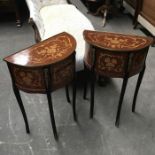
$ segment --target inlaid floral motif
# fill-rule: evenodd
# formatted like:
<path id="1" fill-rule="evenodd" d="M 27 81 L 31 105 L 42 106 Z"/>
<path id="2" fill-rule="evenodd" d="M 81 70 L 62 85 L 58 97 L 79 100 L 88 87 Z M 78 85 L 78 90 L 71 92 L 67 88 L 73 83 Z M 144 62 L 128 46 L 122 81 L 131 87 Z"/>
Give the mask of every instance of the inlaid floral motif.
<path id="1" fill-rule="evenodd" d="M 75 39 L 72 36 L 65 32 L 58 34 L 50 38 L 32 46 L 26 49 L 9 56 L 5 58 L 5 61 L 21 66 L 34 67 L 46 66 L 47 65 L 53 64 L 62 60 L 63 60 L 74 53 L 75 53 L 76 43 Z"/>
<path id="2" fill-rule="evenodd" d="M 41 93 L 46 93 L 46 84 L 48 84 L 48 88 L 51 87 L 50 90 L 53 91 L 56 89 L 63 87 L 73 80 L 74 70 L 75 72 L 75 54 L 76 42 L 74 38 L 70 35 L 65 32 L 63 32 L 48 39 L 32 46 L 31 47 L 16 53 L 5 58 L 5 62 L 6 60 L 9 64 L 10 68 L 12 74 L 11 74 L 15 82 L 15 85 L 21 90 L 22 90 L 26 92 Z M 50 84 L 48 81 L 50 77 L 51 79 Z M 51 76 L 48 75 L 51 74 Z"/>
<path id="3" fill-rule="evenodd" d="M 72 44 L 70 38 L 65 36 L 61 36 L 57 38 L 56 38 L 53 40 L 51 40 L 40 46 L 37 46 L 37 47 L 33 49 L 33 55 L 30 55 L 30 58 L 29 58 L 32 64 L 35 63 L 33 64 L 39 63 L 37 64 L 44 63 L 43 61 L 47 62 L 48 61 L 52 61 L 60 58 L 63 57 L 72 46 Z M 34 56 L 35 54 L 35 58 Z"/>
<path id="4" fill-rule="evenodd" d="M 86 66 L 91 69 L 92 65 L 93 67 L 93 62 L 95 62 L 94 71 L 100 75 L 111 77 L 117 77 L 122 78 L 126 75 L 130 77 L 138 73 L 143 69 L 146 57 L 149 47 L 152 43 L 152 39 L 148 37 L 138 36 L 132 35 L 128 35 L 112 33 L 104 32 L 100 32 L 85 30 L 84 33 L 84 37 L 86 42 L 92 46 L 89 51 L 85 53 L 84 61 Z M 95 51 L 95 54 L 92 52 Z"/>
<path id="5" fill-rule="evenodd" d="M 54 87 L 55 90 L 55 88 L 57 89 L 59 87 L 64 86 L 64 83 L 66 83 L 66 84 L 72 80 L 73 78 L 74 72 L 75 62 L 74 62 L 72 57 L 70 58 L 67 60 L 66 60 L 63 62 L 54 66 L 53 75 L 52 80 L 53 78 L 53 82 L 52 87 Z"/>
<path id="6" fill-rule="evenodd" d="M 104 54 L 101 53 L 98 59 L 97 65 L 99 70 L 111 72 L 111 71 L 114 72 L 121 73 L 123 70 L 124 61 L 123 60 L 123 56 L 118 56 L 105 54 L 103 53 Z"/>
<path id="7" fill-rule="evenodd" d="M 17 85 L 20 86 L 25 89 L 40 89 L 44 87 L 43 80 L 42 76 L 41 76 L 42 74 L 40 70 L 25 69 L 17 67 L 13 67 L 13 72 L 15 79 Z"/>
<path id="8" fill-rule="evenodd" d="M 131 49 L 129 50 L 134 49 L 144 46 L 148 43 L 148 40 L 146 38 L 138 36 L 134 36 L 118 34 L 110 33 L 102 32 L 104 33 L 99 33 L 89 32 L 87 35 L 88 39 L 97 44 L 105 48 L 118 49 L 124 49 L 126 50 Z"/>
<path id="9" fill-rule="evenodd" d="M 12 66 L 13 73 L 15 80 L 16 85 L 23 90 L 33 92 L 45 92 L 44 75 L 44 71 L 43 69 L 29 68 L 25 68 L 16 66 Z M 54 91 L 54 90 L 62 87 L 72 81 L 74 73 L 75 63 L 72 55 L 69 59 L 67 59 L 52 66 L 51 67 L 51 73 L 52 77 L 51 86 L 51 90 Z"/>
<path id="10" fill-rule="evenodd" d="M 141 53 L 137 53 L 133 55 L 132 60 L 131 67 L 129 69 L 129 74 L 132 75 L 139 72 L 142 68 L 144 64 L 147 53 L 148 52 L 139 52 Z"/>

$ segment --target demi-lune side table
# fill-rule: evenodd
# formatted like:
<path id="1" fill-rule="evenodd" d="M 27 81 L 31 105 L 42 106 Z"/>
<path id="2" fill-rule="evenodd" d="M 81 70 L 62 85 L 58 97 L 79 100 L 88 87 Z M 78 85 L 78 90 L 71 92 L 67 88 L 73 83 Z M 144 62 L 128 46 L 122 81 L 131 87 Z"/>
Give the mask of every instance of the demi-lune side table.
<path id="1" fill-rule="evenodd" d="M 27 133 L 30 133 L 27 117 L 24 108 L 20 94 L 19 90 L 29 93 L 42 93 L 47 95 L 49 109 L 51 118 L 51 122 L 55 139 L 57 140 L 58 138 L 55 122 L 53 108 L 52 103 L 51 92 L 52 92 L 59 88 L 68 86 L 69 83 L 73 81 L 74 84 L 73 89 L 73 110 L 74 120 L 76 120 L 75 105 L 76 90 L 75 85 L 75 54 L 76 42 L 74 38 L 69 34 L 64 32 L 49 38 L 46 40 L 36 44 L 28 48 L 4 58 L 4 61 L 6 61 L 9 69 L 12 81 L 13 89 L 24 119 Z M 66 93 L 68 97 L 69 93 Z"/>

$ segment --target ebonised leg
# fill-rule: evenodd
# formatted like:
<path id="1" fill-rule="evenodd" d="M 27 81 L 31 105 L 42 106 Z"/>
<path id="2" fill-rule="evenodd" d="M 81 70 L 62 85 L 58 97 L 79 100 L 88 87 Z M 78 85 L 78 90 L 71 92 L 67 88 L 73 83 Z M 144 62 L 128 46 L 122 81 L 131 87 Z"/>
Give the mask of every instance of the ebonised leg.
<path id="1" fill-rule="evenodd" d="M 45 86 L 46 92 L 48 103 L 50 115 L 51 123 L 53 130 L 53 132 L 55 140 L 58 140 L 58 136 L 55 122 L 53 107 L 52 102 L 51 92 L 52 88 L 51 84 L 52 78 L 51 73 L 53 73 L 51 68 L 49 67 L 50 68 L 45 68 L 44 73 Z"/>
<path id="2" fill-rule="evenodd" d="M 94 110 L 94 94 L 95 90 L 94 92 L 95 82 L 95 77 L 94 73 L 92 73 L 91 78 L 91 95 L 90 108 L 90 118 L 93 118 Z"/>
<path id="3" fill-rule="evenodd" d="M 87 93 L 87 82 L 88 78 L 87 80 L 88 73 L 88 71 L 85 65 L 84 67 L 84 90 L 83 99 L 86 99 Z"/>
<path id="4" fill-rule="evenodd" d="M 23 104 L 20 94 L 20 93 L 17 87 L 14 85 L 13 88 L 14 93 L 16 97 L 17 101 L 21 111 L 25 122 L 26 131 L 29 135 L 30 131 L 27 117 Z"/>
<path id="5" fill-rule="evenodd" d="M 54 114 L 53 107 L 52 103 L 51 92 L 48 91 L 47 94 L 48 103 L 50 114 L 51 122 L 52 126 L 55 139 L 58 140 L 58 136 L 56 127 L 55 123 Z"/>
<path id="6" fill-rule="evenodd" d="M 136 29 L 138 25 L 137 19 L 136 21 L 133 21 L 134 27 L 132 28 Z"/>
<path id="7" fill-rule="evenodd" d="M 138 78 L 136 87 L 135 91 L 134 96 L 132 107 L 132 112 L 135 112 L 136 101 L 139 89 L 142 81 L 145 70 L 145 66 L 142 71 L 140 73 Z"/>
<path id="8" fill-rule="evenodd" d="M 73 106 L 72 104 L 73 108 L 72 106 L 73 110 L 73 113 L 74 121 L 77 121 L 76 108 L 76 78 L 74 78 L 73 83 Z"/>
<path id="9" fill-rule="evenodd" d="M 65 88 L 67 101 L 68 103 L 72 102 L 70 100 L 69 93 L 69 89 L 68 84 Z"/>
<path id="10" fill-rule="evenodd" d="M 98 85 L 102 87 L 106 86 L 108 79 L 107 81 L 107 77 L 101 76 L 99 76 L 98 79 Z"/>
<path id="11" fill-rule="evenodd" d="M 123 0 L 121 0 L 119 1 L 120 5 L 119 9 L 123 14 L 123 12 L 125 9 L 123 5 Z"/>
<path id="12" fill-rule="evenodd" d="M 150 46 L 155 47 L 155 36 L 153 36 L 153 44 Z"/>
<path id="13" fill-rule="evenodd" d="M 84 90 L 83 99 L 86 100 L 87 98 L 86 99 L 87 93 L 87 81 L 85 81 L 84 86 Z"/>
<path id="14" fill-rule="evenodd" d="M 118 107 L 116 118 L 115 126 L 119 127 L 120 116 L 122 105 L 123 100 L 126 89 L 127 84 L 128 80 L 128 77 L 126 77 L 123 79 L 123 83 L 120 96 Z"/>

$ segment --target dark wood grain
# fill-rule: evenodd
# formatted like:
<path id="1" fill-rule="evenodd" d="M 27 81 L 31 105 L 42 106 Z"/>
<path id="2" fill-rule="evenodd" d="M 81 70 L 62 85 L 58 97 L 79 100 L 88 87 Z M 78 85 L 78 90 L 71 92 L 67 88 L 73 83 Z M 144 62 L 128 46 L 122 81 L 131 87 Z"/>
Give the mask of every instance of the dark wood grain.
<path id="1" fill-rule="evenodd" d="M 44 77 L 45 69 L 49 67 L 50 69 L 50 73 L 52 78 L 51 89 L 52 91 L 56 89 L 60 88 L 71 82 L 73 78 L 73 76 L 75 69 L 75 63 L 74 59 L 75 55 L 76 42 L 74 38 L 72 36 L 65 32 L 62 33 L 54 36 L 46 40 L 36 44 L 28 48 L 4 58 L 4 59 L 10 66 L 11 71 L 16 85 L 19 89 L 25 91 L 25 92 L 38 93 L 45 93 L 45 88 Z"/>
<path id="2" fill-rule="evenodd" d="M 70 35 L 69 34 L 64 32 L 64 33 L 59 34 L 48 39 L 32 46 L 24 50 L 18 52 L 12 55 L 5 58 L 3 59 L 6 61 L 15 65 L 21 66 L 32 67 L 37 67 L 42 66 L 40 67 L 46 66 L 50 64 L 53 64 L 59 61 L 63 60 L 73 53 L 75 49 L 76 45 L 75 39 Z"/>
<path id="3" fill-rule="evenodd" d="M 95 58 L 96 60 L 95 69 L 97 73 L 104 76 L 117 77 L 124 77 L 125 73 L 125 67 L 128 57 L 130 57 L 129 65 L 128 70 L 129 76 L 132 76 L 139 72 L 142 68 L 147 54 L 149 45 L 152 43 L 153 39 L 149 37 L 138 36 L 132 35 L 128 35 L 112 33 L 105 32 L 87 31 L 88 30 L 84 31 L 84 38 L 87 43 L 88 43 L 95 48 L 93 49 L 93 48 L 86 52 L 85 55 L 84 62 L 90 69 L 93 64 L 94 59 L 94 55 L 92 53 L 94 49 L 95 50 Z"/>
<path id="4" fill-rule="evenodd" d="M 135 111 L 136 101 L 137 96 L 140 86 L 144 74 L 145 68 L 145 64 L 146 58 L 149 48 L 149 46 L 152 44 L 153 38 L 132 35 L 128 35 L 113 33 L 104 32 L 88 31 L 84 31 L 84 36 L 85 40 L 91 47 L 85 54 L 84 62 L 85 66 L 85 70 L 90 72 L 91 88 L 90 111 L 90 118 L 93 118 L 94 109 L 94 105 L 95 79 L 96 75 L 97 75 L 110 78 L 122 78 L 123 82 L 119 99 L 118 107 L 116 117 L 115 126 L 119 126 L 121 111 L 123 101 L 128 81 L 129 78 L 134 75 L 139 74 L 139 78 L 138 78 L 134 96 L 132 109 L 133 113 Z M 87 93 L 85 92 L 84 96 Z"/>

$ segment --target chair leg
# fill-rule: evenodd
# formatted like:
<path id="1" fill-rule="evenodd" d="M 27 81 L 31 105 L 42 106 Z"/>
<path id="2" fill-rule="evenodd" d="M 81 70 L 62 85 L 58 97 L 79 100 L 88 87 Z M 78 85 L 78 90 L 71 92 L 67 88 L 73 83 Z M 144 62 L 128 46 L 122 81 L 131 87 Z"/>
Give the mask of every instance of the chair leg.
<path id="1" fill-rule="evenodd" d="M 20 94 L 20 93 L 17 87 L 14 85 L 13 88 L 14 93 L 16 98 L 21 111 L 25 122 L 26 131 L 29 135 L 30 131 L 27 117 L 23 104 Z"/>
<path id="2" fill-rule="evenodd" d="M 76 108 L 76 79 L 74 79 L 73 82 L 73 104 L 72 102 L 73 106 L 72 104 L 73 112 L 74 121 L 78 122 L 77 121 Z"/>
<path id="3" fill-rule="evenodd" d="M 95 77 L 94 73 L 92 73 L 91 78 L 91 95 L 90 108 L 90 118 L 92 119 L 93 118 L 94 110 L 94 96 L 95 90 L 94 92 L 95 82 Z"/>
<path id="4" fill-rule="evenodd" d="M 123 83 L 120 96 L 119 101 L 117 113 L 116 118 L 115 126 L 118 127 L 119 127 L 120 116 L 122 105 L 123 100 L 126 89 L 127 84 L 128 80 L 128 77 L 126 77 L 123 79 Z"/>
<path id="5" fill-rule="evenodd" d="M 142 81 L 145 70 L 145 66 L 142 71 L 140 73 L 138 78 L 136 87 L 135 91 L 134 96 L 132 107 L 132 112 L 135 112 L 136 102 L 137 97 L 140 86 Z"/>
<path id="6" fill-rule="evenodd" d="M 58 136 L 56 127 L 55 122 L 54 114 L 52 102 L 51 93 L 49 92 L 47 92 L 47 96 L 49 109 L 51 121 L 52 126 L 53 130 L 53 132 L 55 140 L 58 140 Z"/>
<path id="7" fill-rule="evenodd" d="M 67 101 L 68 103 L 72 102 L 70 100 L 69 93 L 69 89 L 68 84 L 65 88 Z"/>
<path id="8" fill-rule="evenodd" d="M 103 16 L 103 22 L 102 20 L 103 26 L 104 27 L 105 26 L 107 18 L 108 9 L 105 9 Z"/>

